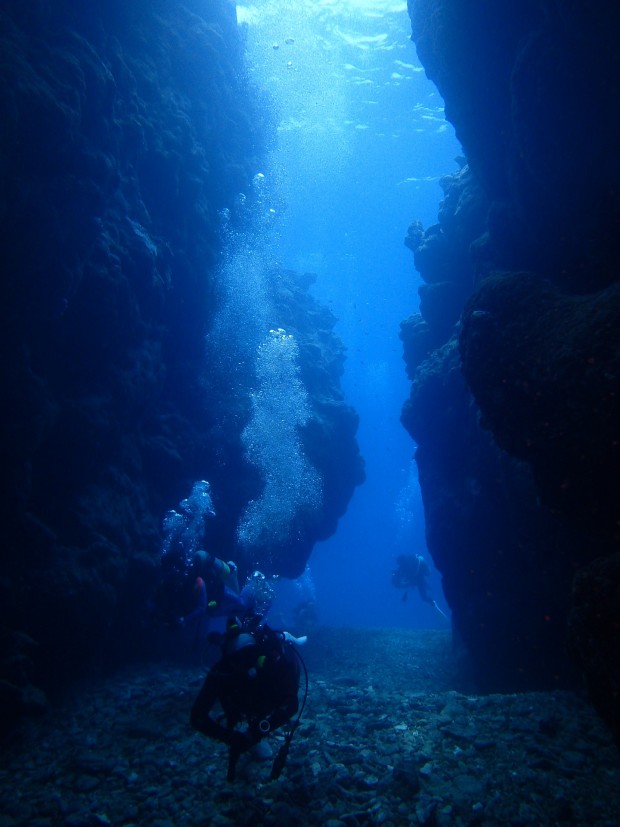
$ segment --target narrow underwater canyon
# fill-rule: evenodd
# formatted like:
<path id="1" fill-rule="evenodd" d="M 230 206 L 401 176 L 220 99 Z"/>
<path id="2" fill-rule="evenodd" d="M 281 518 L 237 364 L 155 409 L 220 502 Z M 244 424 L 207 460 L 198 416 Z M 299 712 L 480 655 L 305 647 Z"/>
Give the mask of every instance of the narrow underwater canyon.
<path id="1" fill-rule="evenodd" d="M 72 0 L 8 0 L 0 13 L 3 62 L 1 242 L 7 296 L 2 309 L 4 544 L 2 555 L 0 686 L 8 716 L 45 707 L 44 691 L 100 666 L 151 651 L 144 607 L 157 579 L 163 514 L 186 496 L 196 478 L 210 481 L 215 509 L 208 540 L 267 572 L 293 578 L 302 572 L 315 543 L 333 533 L 365 471 L 356 440 L 357 417 L 340 387 L 345 352 L 330 311 L 311 295 L 312 275 L 279 268 L 261 257 L 261 288 L 248 305 L 244 283 L 231 280 L 226 243 L 246 242 L 245 276 L 259 257 L 251 224 L 261 217 L 260 172 L 273 139 L 268 98 L 243 70 L 243 36 L 228 0 L 82 4 Z M 620 14 L 604 5 L 564 0 L 529 0 L 514 10 L 481 0 L 408 0 L 414 43 L 429 78 L 435 83 L 464 152 L 459 171 L 445 176 L 437 225 L 424 227 L 413 219 L 406 240 L 421 278 L 420 312 L 403 322 L 401 334 L 412 391 L 401 418 L 415 442 L 428 541 L 476 687 L 490 691 L 575 686 L 585 677 L 599 710 L 619 738 L 618 697 L 620 674 L 618 411 L 618 89 L 620 70 L 615 54 Z M 274 452 L 289 457 L 291 469 L 303 455 L 319 475 L 321 496 L 281 503 L 288 520 L 283 537 L 261 537 L 248 554 L 239 545 L 238 527 L 259 509 L 264 470 Z M 274 411 L 286 410 L 301 443 L 280 441 Z M 250 460 L 248 432 L 272 447 L 264 466 Z M 244 361 L 259 346 L 267 362 Z M 299 393 L 291 404 L 291 376 Z"/>

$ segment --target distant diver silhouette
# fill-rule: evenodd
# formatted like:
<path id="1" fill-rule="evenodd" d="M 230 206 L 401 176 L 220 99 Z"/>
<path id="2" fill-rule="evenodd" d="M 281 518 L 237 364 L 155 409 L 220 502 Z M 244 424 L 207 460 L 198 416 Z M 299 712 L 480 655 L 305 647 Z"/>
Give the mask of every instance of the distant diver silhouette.
<path id="1" fill-rule="evenodd" d="M 446 620 L 450 620 L 430 594 L 426 579 L 430 574 L 430 570 L 426 561 L 422 555 L 415 555 L 401 555 L 397 557 L 397 567 L 392 574 L 392 584 L 396 587 L 405 589 L 402 600 L 406 602 L 408 595 L 407 587 L 417 588 L 421 599 L 430 605 Z"/>

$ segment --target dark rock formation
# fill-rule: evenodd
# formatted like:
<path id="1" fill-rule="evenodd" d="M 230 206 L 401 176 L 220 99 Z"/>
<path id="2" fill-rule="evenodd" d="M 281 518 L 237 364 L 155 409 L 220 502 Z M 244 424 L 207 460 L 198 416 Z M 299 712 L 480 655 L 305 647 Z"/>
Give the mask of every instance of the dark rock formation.
<path id="1" fill-rule="evenodd" d="M 620 285 L 585 296 L 570 296 L 536 276 L 521 273 L 487 278 L 466 308 L 460 342 L 468 383 L 498 444 L 515 457 L 525 460 L 531 466 L 542 501 L 553 511 L 603 541 L 620 542 L 620 504 L 618 493 L 620 398 L 619 394 L 620 358 L 618 335 L 620 320 Z"/>
<path id="2" fill-rule="evenodd" d="M 425 513 L 427 545 L 442 576 L 445 596 L 452 610 L 454 631 L 469 651 L 474 679 L 485 691 L 526 689 L 535 686 L 560 686 L 573 682 L 576 676 L 567 656 L 565 623 L 570 604 L 571 581 L 574 569 L 566 560 L 578 559 L 583 550 L 563 525 L 539 504 L 529 467 L 516 461 L 497 447 L 489 433 L 480 427 L 478 408 L 463 378 L 457 340 L 453 338 L 421 364 L 415 373 L 410 398 L 403 407 L 402 422 L 418 444 L 416 455 Z"/>
<path id="3" fill-rule="evenodd" d="M 354 488 L 364 481 L 364 466 L 355 437 L 359 417 L 346 402 L 339 384 L 344 365 L 345 348 L 333 331 L 336 320 L 330 310 L 316 301 L 308 291 L 316 276 L 278 269 L 270 275 L 273 288 L 270 327 L 283 329 L 294 337 L 298 346 L 299 374 L 308 397 L 310 416 L 300 435 L 304 454 L 320 475 L 322 483 L 322 506 L 316 510 L 299 510 L 282 542 L 256 544 L 247 560 L 243 548 L 232 554 L 246 572 L 258 567 L 266 573 L 295 578 L 302 574 L 314 543 L 330 536 L 336 529 L 338 519 L 343 515 Z M 207 525 L 209 541 L 216 548 L 234 549 L 238 546 L 237 530 L 242 512 L 249 502 L 261 496 L 265 484 L 260 471 L 254 467 L 240 445 L 240 435 L 252 415 L 248 389 L 256 387 L 256 378 L 249 364 L 235 377 L 245 388 L 241 398 L 233 392 L 227 372 L 222 388 L 220 371 L 213 370 L 203 379 L 211 407 L 206 413 L 210 431 L 208 452 L 212 486 L 218 518 Z M 277 443 L 279 438 L 277 425 L 267 437 Z"/>
<path id="4" fill-rule="evenodd" d="M 571 641 L 576 655 L 584 670 L 591 696 L 614 733 L 618 743 L 620 730 L 620 610 L 620 554 L 616 553 L 596 560 L 579 571 L 574 583 L 573 604 L 569 624 Z"/>
<path id="5" fill-rule="evenodd" d="M 417 266 L 429 286 L 457 281 L 465 287 L 457 301 L 472 291 L 460 324 L 454 327 L 456 294 L 435 292 L 437 306 L 420 305 L 425 324 L 410 322 L 402 329 L 414 382 L 411 402 L 403 416 L 416 441 L 428 523 L 429 546 L 443 573 L 457 629 L 468 642 L 481 680 L 493 683 L 495 651 L 484 634 L 473 633 L 487 601 L 474 589 L 467 600 L 459 591 L 458 577 L 466 578 L 472 558 L 485 569 L 497 567 L 497 548 L 512 538 L 493 533 L 496 509 L 492 491 L 480 485 L 478 492 L 483 504 L 478 510 L 460 494 L 462 470 L 455 464 L 434 465 L 429 456 L 445 442 L 467 467 L 476 454 L 476 480 L 487 475 L 511 480 L 512 493 L 504 500 L 506 525 L 518 525 L 528 538 L 525 546 L 537 561 L 541 603 L 492 607 L 493 623 L 508 647 L 513 647 L 511 628 L 529 627 L 544 601 L 557 600 L 556 634 L 538 639 L 555 665 L 565 632 L 573 572 L 598 556 L 611 594 L 617 567 L 602 562 L 619 544 L 619 348 L 617 335 L 620 240 L 618 233 L 618 90 L 620 75 L 616 54 L 620 13 L 608 4 L 563 0 L 533 0 L 515 5 L 455 0 L 409 0 L 413 37 L 429 77 L 437 84 L 466 155 L 470 174 L 480 187 L 476 222 L 465 221 L 452 209 L 456 225 L 464 227 L 461 238 L 436 229 L 411 231 Z M 602 583 L 589 567 L 577 579 L 579 641 L 573 646 L 592 686 L 604 687 L 594 696 L 620 738 L 611 707 L 617 704 L 617 673 L 611 668 L 603 680 L 608 641 L 589 610 Z M 552 674 L 534 648 L 517 644 L 500 663 L 496 679 L 524 658 L 530 681 L 548 681 Z M 481 548 L 464 550 L 444 527 L 460 512 L 477 515 L 462 528 L 480 539 Z M 528 581 L 511 552 L 502 562 L 503 578 L 512 570 L 514 589 L 529 593 Z M 417 363 L 455 331 L 459 336 L 459 356 L 451 343 Z M 466 288 L 461 276 L 469 267 L 470 282 Z M 613 600 L 606 602 L 608 617 L 614 613 Z M 520 478 L 526 487 L 514 489 Z"/>
<path id="6" fill-rule="evenodd" d="M 565 566 L 566 557 L 575 551 L 575 543 L 568 532 L 540 505 L 530 469 L 501 450 L 480 424 L 480 410 L 463 377 L 456 328 L 465 301 L 475 284 L 475 259 L 470 252 L 485 235 L 489 202 L 468 166 L 441 181 L 445 196 L 439 211 L 439 224 L 424 231 L 413 223 L 405 243 L 413 250 L 415 264 L 426 284 L 419 290 L 442 285 L 445 304 L 437 301 L 429 312 L 429 304 L 421 299 L 420 312 L 401 325 L 408 374 L 413 380 L 410 398 L 403 408 L 402 421 L 417 443 L 416 457 L 425 510 L 427 542 L 436 566 L 442 572 L 444 591 L 452 610 L 455 634 L 464 642 L 471 657 L 474 678 L 481 688 L 492 690 L 557 686 L 573 681 L 574 675 L 566 655 L 565 627 L 573 568 Z"/>
<path id="7" fill-rule="evenodd" d="M 509 188 L 507 157 L 510 138 L 511 101 L 507 93 L 519 44 L 540 18 L 540 0 L 525 0 L 509 12 L 501 5 L 488 0 L 479 0 L 474 4 L 461 0 L 408 0 L 413 39 L 427 75 L 437 86 L 444 100 L 446 117 L 454 126 L 472 169 L 487 194 L 494 199 L 504 198 Z"/>
<path id="8" fill-rule="evenodd" d="M 418 221 L 413 222 L 408 229 L 405 244 L 414 254 L 414 264 L 425 282 L 419 289 L 421 311 L 404 322 L 401 329 L 408 371 L 410 376 L 423 358 L 450 338 L 459 319 L 463 306 L 473 287 L 474 275 L 469 248 L 485 229 L 488 202 L 475 177 L 467 165 L 456 173 L 444 176 L 440 183 L 444 192 L 439 212 L 439 223 L 424 230 Z"/>
<path id="9" fill-rule="evenodd" d="M 269 133 L 266 102 L 245 76 L 234 8 L 227 0 L 202 3 L 47 0 L 7 0 L 0 11 L 1 78 L 0 109 L 0 252 L 5 291 L 0 320 L 2 385 L 2 566 L 0 576 L 0 681 L 5 711 L 35 707 L 32 685 L 47 687 L 144 645 L 145 602 L 156 580 L 162 515 L 188 494 L 194 479 L 210 479 L 218 517 L 210 522 L 210 541 L 233 557 L 236 524 L 256 485 L 240 440 L 247 409 L 235 412 L 232 391 L 214 392 L 204 342 L 215 314 L 222 208 L 230 206 L 258 170 Z M 300 573 L 315 540 L 332 532 L 362 471 L 354 437 L 356 418 L 343 402 L 338 383 L 343 355 L 328 318 L 291 279 L 292 299 L 282 323 L 296 324 L 295 314 L 313 311 L 300 333 L 304 373 L 311 387 L 318 432 L 330 448 L 308 447 L 332 500 L 274 563 L 274 571 Z"/>

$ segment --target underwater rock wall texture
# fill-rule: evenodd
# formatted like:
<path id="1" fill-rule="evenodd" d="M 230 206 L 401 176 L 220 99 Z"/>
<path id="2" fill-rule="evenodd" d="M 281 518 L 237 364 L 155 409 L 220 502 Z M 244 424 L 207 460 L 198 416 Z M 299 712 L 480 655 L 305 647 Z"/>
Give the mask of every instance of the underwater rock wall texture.
<path id="1" fill-rule="evenodd" d="M 454 192 L 461 203 L 426 232 L 414 223 L 407 238 L 427 290 L 438 282 L 451 285 L 445 307 L 428 312 L 422 296 L 420 315 L 404 323 L 402 334 L 414 386 L 402 418 L 419 445 L 418 458 L 428 520 L 429 548 L 442 571 L 457 630 L 466 639 L 481 686 L 549 685 L 569 672 L 568 639 L 602 712 L 620 737 L 617 713 L 620 684 L 620 616 L 617 603 L 618 567 L 611 562 L 620 542 L 620 340 L 617 333 L 620 320 L 620 158 L 618 154 L 620 70 L 617 54 L 620 13 L 607 3 L 570 0 L 533 0 L 517 4 L 444 0 L 409 0 L 413 37 L 428 76 L 436 83 L 466 156 L 467 165 L 445 185 L 444 213 Z M 512 487 L 521 478 L 523 493 L 504 497 L 503 531 L 496 502 L 507 479 Z M 476 525 L 477 548 L 468 548 L 464 537 Z M 433 466 L 438 451 L 447 457 L 442 471 Z M 437 417 L 437 388 L 446 417 Z M 464 178 L 472 198 L 464 199 Z M 455 313 L 455 299 L 467 301 Z M 443 329 L 432 319 L 444 316 Z"/>
<path id="2" fill-rule="evenodd" d="M 227 393 L 210 385 L 204 338 L 216 309 L 216 276 L 221 243 L 219 210 L 231 204 L 258 170 L 268 137 L 264 103 L 242 73 L 242 47 L 233 5 L 226 1 L 80 2 L 76 0 L 19 0 L 3 2 L 0 12 L 1 87 L 0 100 L 0 252 L 5 293 L 1 308 L 3 540 L 0 586 L 0 697 L 5 717 L 45 702 L 37 687 L 47 687 L 148 644 L 145 603 L 156 579 L 162 515 L 188 494 L 194 479 L 210 480 L 218 517 L 209 522 L 211 547 L 231 558 L 238 518 L 258 484 L 244 458 L 240 436 L 250 408 L 219 417 Z M 313 313 L 300 333 L 303 371 L 312 377 L 311 399 L 320 450 L 307 433 L 304 438 L 331 498 L 320 519 L 300 528 L 283 559 L 272 561 L 275 572 L 301 573 L 314 541 L 331 533 L 363 471 L 355 440 L 356 416 L 344 403 L 339 385 L 343 354 L 331 321 L 294 280 L 282 275 L 280 325 L 294 325 L 297 315 Z"/>

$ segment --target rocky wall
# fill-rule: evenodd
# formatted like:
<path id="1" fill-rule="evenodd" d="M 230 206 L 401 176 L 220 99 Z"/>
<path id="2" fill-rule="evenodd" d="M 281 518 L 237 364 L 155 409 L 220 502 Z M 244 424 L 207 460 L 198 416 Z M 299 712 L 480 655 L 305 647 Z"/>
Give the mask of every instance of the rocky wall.
<path id="1" fill-rule="evenodd" d="M 259 482 L 246 460 L 240 438 L 250 403 L 238 412 L 226 381 L 215 391 L 205 341 L 218 308 L 222 209 L 230 206 L 260 168 L 271 133 L 268 101 L 248 80 L 243 68 L 243 44 L 229 0 L 80 3 L 75 0 L 6 0 L 0 11 L 0 252 L 4 291 L 0 320 L 2 387 L 2 545 L 0 581 L 0 693 L 4 720 L 45 703 L 41 693 L 91 669 L 147 650 L 154 633 L 146 624 L 147 602 L 156 582 L 163 514 L 186 496 L 196 478 L 211 481 L 217 515 L 210 525 L 212 549 L 233 557 L 236 525 Z M 332 334 L 333 323 L 292 276 L 279 279 L 289 304 L 276 323 L 299 326 L 303 366 L 316 414 L 316 444 L 325 440 L 330 448 L 307 445 L 331 498 L 273 562 L 274 572 L 301 573 L 314 541 L 331 533 L 363 471 L 355 440 L 356 418 L 339 391 L 343 347 Z"/>
<path id="2" fill-rule="evenodd" d="M 618 549 L 620 475 L 618 457 L 618 252 L 618 87 L 620 72 L 616 50 L 620 16 L 609 4 L 537 0 L 514 5 L 454 0 L 409 0 L 413 37 L 425 69 L 445 99 L 446 113 L 462 143 L 471 177 L 479 188 L 476 225 L 452 211 L 461 239 L 440 220 L 439 233 L 445 248 L 433 263 L 423 253 L 438 232 L 413 228 L 408 237 L 423 280 L 461 283 L 458 312 L 454 306 L 455 289 L 443 307 L 444 329 L 440 331 L 421 301 L 421 318 L 404 323 L 403 336 L 414 388 L 403 418 L 417 442 L 430 547 L 443 575 L 457 630 L 467 641 L 481 685 L 518 686 L 514 670 L 524 668 L 525 683 L 548 683 L 577 663 L 585 674 L 599 707 L 616 732 L 619 678 L 617 638 L 596 621 L 593 606 L 599 596 L 611 629 L 616 629 L 617 566 L 604 564 Z M 504 531 L 495 532 L 497 490 L 479 483 L 489 473 L 496 481 L 510 479 L 510 492 L 504 500 Z M 508 646 L 499 662 L 483 628 L 492 599 L 504 595 L 489 609 L 498 639 Z M 497 572 L 490 589 L 478 588 L 471 571 Z M 437 464 L 432 453 L 446 443 L 459 461 Z M 462 476 L 475 464 L 469 498 L 463 496 Z M 533 626 L 540 626 L 528 643 L 517 632 Z M 519 605 L 514 592 L 534 596 Z M 545 622 L 553 624 L 555 633 L 544 635 Z M 477 537 L 474 550 L 462 536 Z"/>

